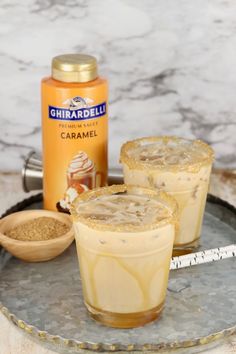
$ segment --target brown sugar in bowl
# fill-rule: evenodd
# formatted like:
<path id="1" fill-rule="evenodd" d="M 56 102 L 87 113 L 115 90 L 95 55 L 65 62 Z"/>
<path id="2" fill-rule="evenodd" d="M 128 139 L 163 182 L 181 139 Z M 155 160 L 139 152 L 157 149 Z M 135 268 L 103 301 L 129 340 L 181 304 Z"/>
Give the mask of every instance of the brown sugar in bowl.
<path id="1" fill-rule="evenodd" d="M 6 249 L 10 253 L 14 256 L 22 260 L 29 262 L 41 262 L 50 260 L 56 257 L 66 250 L 74 240 L 74 234 L 72 221 L 69 215 L 62 213 L 44 210 L 25 210 L 27 211 L 22 211 L 11 214 L 5 217 L 0 220 L 0 245 Z M 24 223 L 39 217 L 47 217 L 54 218 L 63 223 L 69 226 L 69 231 L 62 235 L 48 240 L 38 241 L 26 241 L 14 239 L 6 235 L 8 231 Z"/>

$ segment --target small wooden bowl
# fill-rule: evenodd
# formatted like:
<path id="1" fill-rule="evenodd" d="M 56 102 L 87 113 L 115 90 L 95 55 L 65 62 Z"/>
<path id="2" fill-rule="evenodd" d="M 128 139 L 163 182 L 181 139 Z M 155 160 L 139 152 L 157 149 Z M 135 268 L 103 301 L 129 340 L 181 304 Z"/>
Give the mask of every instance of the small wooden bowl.
<path id="1" fill-rule="evenodd" d="M 70 216 L 62 213 L 44 210 L 27 210 L 14 213 L 7 216 L 0 220 L 0 245 L 4 247 L 7 251 L 16 257 L 22 260 L 29 262 L 39 262 L 51 260 L 61 254 L 64 250 L 70 246 L 74 239 L 74 235 L 72 222 Z M 70 226 L 70 230 L 65 234 L 56 238 L 50 240 L 38 241 L 26 241 L 16 240 L 9 237 L 5 235 L 7 231 L 21 224 L 37 217 L 52 217 Z"/>

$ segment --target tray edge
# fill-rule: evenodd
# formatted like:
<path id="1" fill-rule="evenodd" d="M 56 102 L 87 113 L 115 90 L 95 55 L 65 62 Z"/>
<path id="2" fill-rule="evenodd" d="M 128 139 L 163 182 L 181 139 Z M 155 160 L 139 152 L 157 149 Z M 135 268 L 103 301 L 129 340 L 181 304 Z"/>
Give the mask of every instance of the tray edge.
<path id="1" fill-rule="evenodd" d="M 72 349 L 77 352 L 80 352 L 84 350 L 104 352 L 110 351 L 111 352 L 129 352 L 136 353 L 146 351 L 158 351 L 161 349 L 170 350 L 184 348 L 188 348 L 199 345 L 205 345 L 236 333 L 236 324 L 232 327 L 223 330 L 206 336 L 194 338 L 195 339 L 170 343 L 148 344 L 139 345 L 135 344 L 130 344 L 124 345 L 120 343 L 116 343 L 112 344 L 106 343 L 81 342 L 74 339 L 68 339 L 58 335 L 53 335 L 46 331 L 39 330 L 37 327 L 30 325 L 13 314 L 0 302 L 0 311 L 10 322 L 28 335 L 41 341 L 59 347 L 57 348 Z M 1 216 L 1 218 L 9 214 L 29 206 L 33 203 L 42 201 L 42 193 L 39 193 L 23 200 L 9 208 Z M 234 206 L 220 198 L 210 194 L 208 194 L 207 201 L 214 204 L 219 204 L 228 209 L 236 215 L 236 209 Z"/>

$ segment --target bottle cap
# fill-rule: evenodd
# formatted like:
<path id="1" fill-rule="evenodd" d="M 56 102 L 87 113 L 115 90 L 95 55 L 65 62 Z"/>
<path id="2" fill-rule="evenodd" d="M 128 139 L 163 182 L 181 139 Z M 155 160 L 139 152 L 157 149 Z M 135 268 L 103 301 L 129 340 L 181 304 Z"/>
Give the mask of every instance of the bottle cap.
<path id="1" fill-rule="evenodd" d="M 97 70 L 97 61 L 95 57 L 89 55 L 79 54 L 67 54 L 65 55 L 56 56 L 52 60 L 52 77 L 58 81 L 67 82 L 81 83 L 91 81 L 97 78 L 98 75 Z"/>

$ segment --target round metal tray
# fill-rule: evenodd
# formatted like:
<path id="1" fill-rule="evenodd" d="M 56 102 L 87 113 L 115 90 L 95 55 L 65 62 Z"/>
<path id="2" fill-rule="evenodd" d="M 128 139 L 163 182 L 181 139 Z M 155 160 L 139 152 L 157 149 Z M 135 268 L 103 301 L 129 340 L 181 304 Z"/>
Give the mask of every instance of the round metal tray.
<path id="1" fill-rule="evenodd" d="M 189 268 L 171 271 L 165 309 L 160 320 L 137 329 L 125 330 L 108 328 L 95 322 L 89 317 L 83 304 L 82 292 L 75 246 L 73 244 L 65 253 L 54 260 L 49 262 L 32 264 L 23 262 L 12 257 L 4 249 L 0 250 L 0 311 L 12 322 L 24 332 L 40 341 L 44 345 L 60 353 L 84 353 L 88 351 L 130 352 L 149 351 L 154 352 L 164 349 L 184 348 L 207 343 L 236 332 L 236 262 L 233 258 Z M 209 196 L 204 220 L 200 249 L 214 248 L 231 244 L 236 242 L 236 209 L 218 198 Z M 20 210 L 37 208 L 41 207 L 42 194 L 27 199 L 8 210 L 4 215 Z"/>

